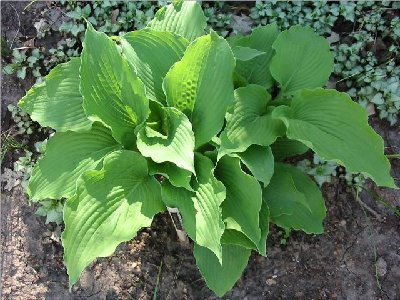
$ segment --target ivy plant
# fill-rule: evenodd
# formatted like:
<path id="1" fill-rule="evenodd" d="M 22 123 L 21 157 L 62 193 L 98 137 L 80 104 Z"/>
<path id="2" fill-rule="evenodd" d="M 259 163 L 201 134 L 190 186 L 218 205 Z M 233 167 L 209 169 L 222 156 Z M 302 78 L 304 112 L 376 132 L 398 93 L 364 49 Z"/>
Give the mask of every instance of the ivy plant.
<path id="1" fill-rule="evenodd" d="M 81 56 L 59 65 L 45 77 L 44 82 L 32 88 L 18 104 L 36 121 L 57 131 L 48 142 L 45 154 L 34 167 L 27 191 L 33 201 L 66 198 L 63 215 L 65 227 L 62 237 L 65 261 L 71 286 L 77 282 L 82 271 L 97 258 L 112 255 L 118 244 L 132 239 L 141 228 L 151 226 L 154 216 L 171 208 L 177 208 L 181 214 L 183 227 L 192 241 L 197 265 L 209 288 L 219 295 L 224 295 L 240 277 L 253 250 L 265 256 L 267 252 L 266 242 L 270 222 L 288 230 L 293 229 L 315 234 L 323 233 L 323 222 L 326 212 L 323 197 L 316 183 L 299 169 L 285 162 L 285 158 L 312 150 L 322 158 L 338 162 L 350 171 L 363 173 L 381 186 L 395 188 L 382 139 L 369 125 L 365 111 L 346 94 L 323 88 L 333 68 L 333 58 L 326 40 L 315 34 L 311 28 L 295 26 L 279 33 L 276 23 L 258 27 L 248 36 L 236 36 L 227 40 L 212 31 L 205 33 L 206 19 L 198 3 L 178 1 L 160 9 L 146 28 L 111 38 L 87 24 Z"/>

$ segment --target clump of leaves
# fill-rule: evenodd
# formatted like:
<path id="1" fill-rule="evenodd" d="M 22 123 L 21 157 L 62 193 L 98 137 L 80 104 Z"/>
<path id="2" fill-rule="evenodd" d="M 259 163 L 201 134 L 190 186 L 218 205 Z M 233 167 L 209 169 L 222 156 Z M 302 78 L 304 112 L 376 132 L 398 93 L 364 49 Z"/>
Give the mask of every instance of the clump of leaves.
<path id="1" fill-rule="evenodd" d="M 308 233 L 322 233 L 326 211 L 322 195 L 317 185 L 299 169 L 284 162 L 284 158 L 305 152 L 310 148 L 324 159 L 337 161 L 351 172 L 362 172 L 382 186 L 396 187 L 389 173 L 390 165 L 383 153 L 383 139 L 369 127 L 365 111 L 346 94 L 322 88 L 333 69 L 333 58 L 325 39 L 316 35 L 311 28 L 296 26 L 280 33 L 275 24 L 257 28 L 248 36 L 232 38 L 228 41 L 212 31 L 205 35 L 206 19 L 198 3 L 178 1 L 159 10 L 147 28 L 111 38 L 87 25 L 81 57 L 72 59 L 52 70 L 43 83 L 30 90 L 19 105 L 41 124 L 55 129 L 56 133 L 48 142 L 45 156 L 35 165 L 27 192 L 32 200 L 67 198 L 64 208 L 65 229 L 62 236 L 64 255 L 71 286 L 76 283 L 83 269 L 98 257 L 111 255 L 119 243 L 132 239 L 140 228 L 150 226 L 154 216 L 170 207 L 179 209 L 184 229 L 193 242 L 196 262 L 208 286 L 219 295 L 225 294 L 235 283 L 246 266 L 252 250 L 267 255 L 266 240 L 271 222 L 287 230 L 302 230 Z"/>

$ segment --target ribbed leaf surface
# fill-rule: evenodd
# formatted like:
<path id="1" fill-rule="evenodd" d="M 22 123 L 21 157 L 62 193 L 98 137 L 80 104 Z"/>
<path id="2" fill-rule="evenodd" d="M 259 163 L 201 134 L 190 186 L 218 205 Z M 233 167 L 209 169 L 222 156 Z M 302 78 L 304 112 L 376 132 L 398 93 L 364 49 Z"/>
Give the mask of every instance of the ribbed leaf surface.
<path id="1" fill-rule="evenodd" d="M 132 68 L 121 54 L 114 42 L 103 33 L 95 31 L 92 26 L 88 23 L 83 46 L 80 76 L 81 74 L 81 81 L 80 85 L 82 94 L 84 98 L 84 108 L 90 119 L 100 121 L 111 128 L 113 135 L 117 141 L 123 144 L 127 147 L 133 147 L 135 140 L 134 128 L 138 125 L 145 121 L 149 112 L 149 105 L 145 93 L 143 84 L 137 76 Z"/>
<path id="2" fill-rule="evenodd" d="M 329 44 L 325 38 L 318 36 L 310 27 L 294 26 L 289 29 L 280 33 L 273 45 L 276 52 L 271 61 L 270 70 L 275 80 L 279 82 L 282 95 L 290 95 L 303 88 L 309 88 L 322 87 L 328 79 L 333 69 L 333 56 L 330 50 Z"/>
<path id="3" fill-rule="evenodd" d="M 267 107 L 267 103 L 271 100 L 271 96 L 266 91 L 263 87 L 256 85 L 249 85 L 246 87 L 242 87 L 235 90 L 235 99 L 233 112 L 226 115 L 227 125 L 220 137 L 221 141 L 220 157 L 225 154 L 235 152 L 244 152 L 250 145 L 255 144 L 263 146 L 268 146 L 274 142 L 278 136 L 284 135 L 285 127 L 283 123 L 272 118 L 271 113 L 274 107 Z"/>
<path id="4" fill-rule="evenodd" d="M 222 213 L 227 229 L 233 229 L 241 232 L 247 236 L 255 245 L 258 245 L 261 236 L 261 232 L 259 226 L 259 218 L 258 218 L 262 202 L 262 190 L 257 180 L 253 177 L 243 172 L 240 166 L 240 158 L 225 156 L 219 160 L 215 172 L 217 178 L 222 181 L 222 182 L 226 188 L 226 198 L 222 205 Z"/>
<path id="5" fill-rule="evenodd" d="M 214 167 L 211 161 L 206 157 L 196 153 L 195 160 L 195 165 L 198 179 L 198 183 L 193 193 L 183 188 L 178 188 L 167 183 L 163 184 L 162 189 L 163 200 L 166 205 L 170 207 L 174 207 L 178 208 L 182 216 L 183 221 L 183 225 L 190 238 L 200 245 L 210 249 L 215 257 L 221 261 L 222 257 L 221 246 L 221 237 L 224 231 L 225 226 L 222 220 L 221 207 L 220 207 L 226 196 L 226 190 L 223 184 L 214 177 L 213 172 Z"/>
<path id="6" fill-rule="evenodd" d="M 393 179 L 390 175 L 390 164 L 384 153 L 384 143 L 382 139 L 368 124 L 368 118 L 364 109 L 358 104 L 353 102 L 347 94 L 338 92 L 334 90 L 315 89 L 301 91 L 292 101 L 291 107 L 280 107 L 273 113 L 287 124 L 287 137 L 302 142 L 317 153 L 321 157 L 327 160 L 334 160 L 347 168 L 348 172 L 356 173 L 361 172 L 372 178 L 380 186 L 395 187 Z"/>
<path id="7" fill-rule="evenodd" d="M 175 107 L 182 111 L 188 116 L 191 121 L 195 135 L 195 141 L 196 147 L 200 146 L 206 143 L 221 130 L 224 122 L 224 118 L 227 108 L 233 101 L 233 85 L 232 78 L 235 61 L 231 50 L 227 42 L 212 31 L 210 34 L 199 38 L 188 47 L 182 59 L 173 66 L 166 76 L 163 83 L 168 105 Z"/>
<path id="8" fill-rule="evenodd" d="M 185 1 L 181 0 L 179 1 L 173 1 L 173 3 L 162 8 L 157 12 L 153 20 L 149 23 L 148 27 L 158 31 L 170 31 L 182 36 L 191 41 L 204 34 L 204 30 L 206 26 L 206 18 L 200 5 L 195 1 Z"/>
<path id="9" fill-rule="evenodd" d="M 48 198 L 53 199 L 70 198 L 75 192 L 77 179 L 84 171 L 96 169 L 101 163 L 104 156 L 120 147 L 112 137 L 110 130 L 96 122 L 90 131 L 86 132 L 60 132 L 55 134 L 48 142 L 45 156 L 38 161 L 33 170 L 28 187 L 28 195 L 33 200 L 40 200 Z"/>
<path id="10" fill-rule="evenodd" d="M 78 180 L 76 196 L 67 201 L 64 210 L 65 229 L 62 236 L 64 251 L 64 260 L 69 275 L 70 287 L 74 284 L 85 267 L 98 257 L 104 257 L 112 254 L 119 243 L 132 239 L 140 228 L 150 226 L 154 215 L 159 212 L 164 211 L 165 207 L 162 203 L 160 185 L 153 177 L 149 176 L 146 161 L 140 154 L 132 151 L 122 150 L 108 155 L 104 160 L 104 167 L 98 171 L 87 171 Z"/>
<path id="11" fill-rule="evenodd" d="M 59 132 L 70 130 L 73 131 L 86 131 L 90 129 L 92 122 L 86 116 L 82 105 L 83 99 L 79 91 L 79 84 L 80 80 L 79 76 L 80 58 L 72 58 L 69 62 L 57 65 L 45 78 L 43 82 L 29 90 L 27 94 L 20 100 L 18 105 L 25 111 L 30 114 L 31 119 L 38 122 L 43 127 L 50 127 Z"/>
<path id="12" fill-rule="evenodd" d="M 139 130 L 137 138 L 137 147 L 144 157 L 150 157 L 155 163 L 172 162 L 177 166 L 184 169 L 195 173 L 194 168 L 194 136 L 191 124 L 185 114 L 174 108 L 170 107 L 164 109 L 163 107 L 164 117 L 165 136 L 164 134 L 154 130 L 148 126 L 144 126 Z"/>
<path id="13" fill-rule="evenodd" d="M 189 43 L 186 39 L 170 32 L 160 32 L 148 29 L 126 33 L 121 39 L 121 44 L 123 51 L 129 62 L 133 66 L 137 72 L 138 76 L 142 81 L 146 88 L 146 94 L 150 99 L 161 103 L 166 104 L 165 96 L 162 87 L 162 83 L 163 79 L 173 64 L 181 59 L 186 48 Z"/>

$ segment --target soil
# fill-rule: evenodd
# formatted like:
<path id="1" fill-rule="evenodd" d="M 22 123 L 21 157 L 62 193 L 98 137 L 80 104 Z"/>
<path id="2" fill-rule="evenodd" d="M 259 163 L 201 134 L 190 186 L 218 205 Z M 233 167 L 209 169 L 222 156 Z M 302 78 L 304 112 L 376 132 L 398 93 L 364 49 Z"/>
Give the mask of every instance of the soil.
<path id="1" fill-rule="evenodd" d="M 62 257 L 63 253 L 54 225 L 45 225 L 44 218 L 34 214 L 36 206 L 29 204 L 22 188 L 18 187 L 11 192 L 1 192 L 1 280 L 0 299 L 47 299 L 51 300 L 84 299 L 153 299 L 155 292 L 158 299 L 218 299 L 206 286 L 195 264 L 191 249 L 179 243 L 169 215 L 163 214 L 156 217 L 151 228 L 142 230 L 135 239 L 119 246 L 113 257 L 97 259 L 83 274 L 78 284 L 69 291 L 67 276 Z M 224 299 L 383 299 L 400 300 L 400 220 L 392 212 L 377 202 L 366 192 L 360 198 L 383 217 L 379 220 L 364 210 L 340 180 L 334 178 L 333 182 L 324 185 L 323 190 L 328 211 L 323 235 L 311 236 L 298 232 L 292 233 L 285 246 L 281 244 L 282 233 L 272 225 L 268 244 L 269 252 L 266 258 L 253 254 L 242 277 Z M 33 83 L 28 80 L 21 81 L 11 76 L 2 77 L 2 130 L 6 130 L 4 107 L 9 103 L 15 103 Z M 43 3 L 35 3 L 30 11 L 22 16 L 22 11 L 27 3 L 10 2 L 20 15 L 20 32 L 17 40 L 26 35 L 34 35 L 32 24 L 40 15 Z M 391 127 L 376 118 L 371 118 L 371 124 L 385 139 L 388 153 L 394 153 L 400 149 L 400 127 Z M 2 14 L 2 35 L 10 40 L 18 27 L 15 11 L 8 2 L 1 2 Z M 395 206 L 400 207 L 400 191 L 379 189 L 369 182 L 367 188 L 377 193 Z M 393 173 L 399 186 L 400 170 L 400 160 L 392 159 Z"/>

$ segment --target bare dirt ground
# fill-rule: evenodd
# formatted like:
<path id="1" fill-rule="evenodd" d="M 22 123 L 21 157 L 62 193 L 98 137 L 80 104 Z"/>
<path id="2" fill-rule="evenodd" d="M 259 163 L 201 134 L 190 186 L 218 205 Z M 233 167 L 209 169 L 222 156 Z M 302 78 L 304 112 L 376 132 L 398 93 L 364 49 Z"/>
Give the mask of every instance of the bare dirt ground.
<path id="1" fill-rule="evenodd" d="M 152 299 L 156 291 L 158 299 L 218 299 L 206 286 L 197 269 L 191 250 L 180 245 L 168 215 L 157 215 L 151 229 L 145 229 L 133 240 L 120 246 L 113 257 L 99 259 L 86 270 L 77 285 L 69 292 L 66 271 L 62 261 L 62 248 L 57 239 L 54 225 L 46 225 L 43 218 L 35 215 L 35 205 L 30 206 L 21 188 L 16 188 L 10 193 L 1 192 L 1 282 L 0 299 L 47 299 L 51 300 L 84 299 Z M 286 246 L 280 244 L 279 231 L 274 226 L 268 242 L 269 249 L 268 258 L 253 254 L 241 279 L 223 299 L 385 299 L 396 300 L 400 298 L 400 220 L 391 212 L 364 193 L 361 198 L 384 217 L 378 220 L 365 212 L 339 180 L 335 180 L 323 188 L 328 210 L 325 223 L 326 231 L 324 235 L 309 236 L 300 232 L 292 234 Z M 6 130 L 4 122 L 7 118 L 4 111 L 5 105 L 16 102 L 32 84 L 30 80 L 21 81 L 14 77 L 2 77 L 2 130 Z M 385 138 L 388 154 L 400 150 L 400 127 L 388 127 L 384 122 L 375 119 L 371 121 L 375 129 Z M 2 2 L 2 36 L 10 37 L 17 27 L 13 9 Z M 40 3 L 30 14 L 20 15 L 20 35 L 34 35 L 32 24 L 40 9 Z M 400 206 L 400 195 L 398 191 L 377 189 L 370 183 L 368 188 L 377 192 L 394 205 Z M 400 179 L 400 161 L 392 160 L 394 177 Z M 25 5 L 14 3 L 15 7 L 20 13 Z M 8 160 L 16 159 L 12 154 Z M 160 283 L 156 290 L 158 278 Z"/>

